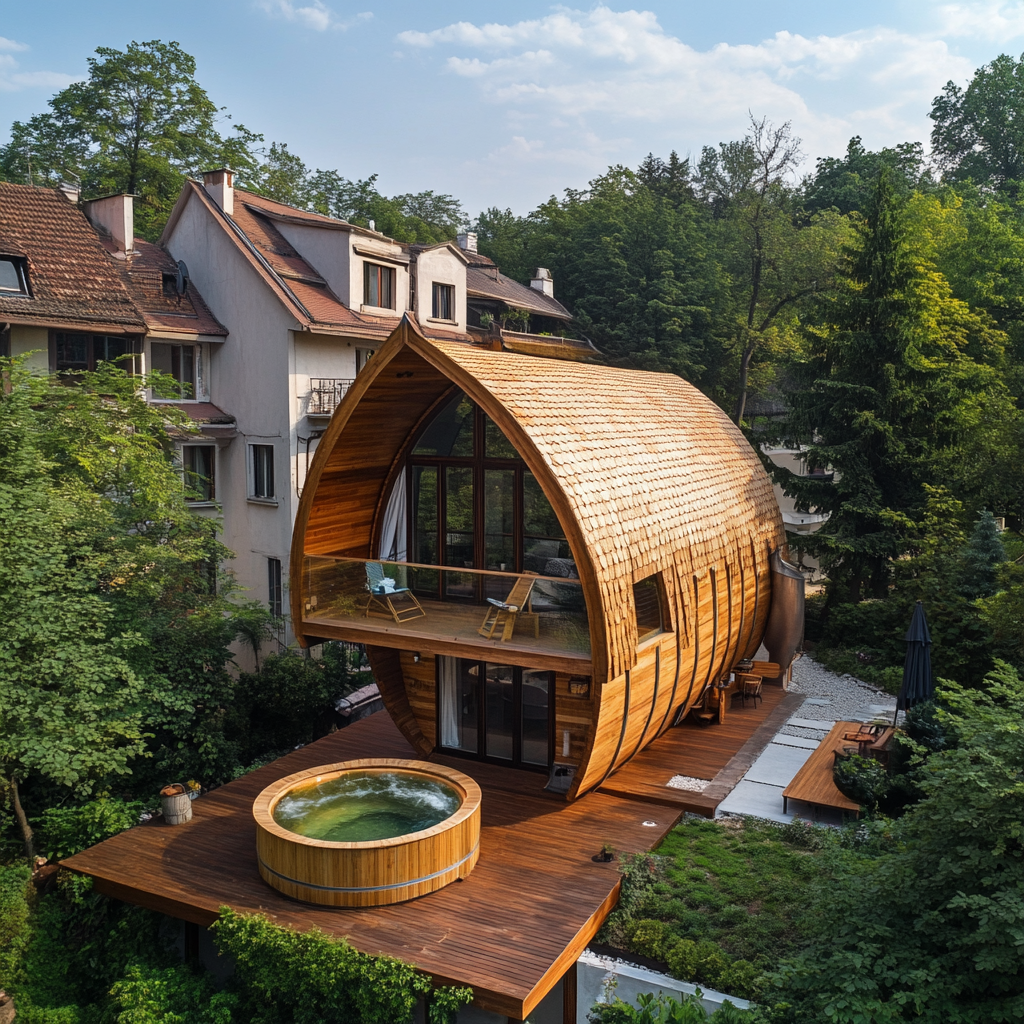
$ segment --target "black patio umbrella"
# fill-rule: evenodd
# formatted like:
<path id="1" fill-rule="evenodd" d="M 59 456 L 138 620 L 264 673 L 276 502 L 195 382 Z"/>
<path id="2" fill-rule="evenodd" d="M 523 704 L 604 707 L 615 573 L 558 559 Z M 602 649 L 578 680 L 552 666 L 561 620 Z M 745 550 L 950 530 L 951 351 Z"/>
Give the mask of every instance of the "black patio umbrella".
<path id="1" fill-rule="evenodd" d="M 932 699 L 934 692 L 930 654 L 931 639 L 922 602 L 919 599 L 916 603 L 910 626 L 904 638 L 907 645 L 902 684 L 897 698 L 896 713 L 894 717 L 894 727 L 899 710 L 905 710 L 917 704 Z"/>

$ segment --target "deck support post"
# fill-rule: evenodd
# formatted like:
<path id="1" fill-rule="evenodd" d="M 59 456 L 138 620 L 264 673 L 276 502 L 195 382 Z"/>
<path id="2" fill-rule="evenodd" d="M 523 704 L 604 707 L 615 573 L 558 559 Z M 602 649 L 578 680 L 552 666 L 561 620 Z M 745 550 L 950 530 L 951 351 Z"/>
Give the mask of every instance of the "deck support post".
<path id="1" fill-rule="evenodd" d="M 563 1015 L 563 1024 L 577 1024 L 577 968 L 578 964 L 575 960 L 567 970 L 562 979 Z"/>
<path id="2" fill-rule="evenodd" d="M 199 925 L 193 922 L 184 921 L 184 958 L 186 963 L 193 964 L 197 963 L 199 959 Z"/>

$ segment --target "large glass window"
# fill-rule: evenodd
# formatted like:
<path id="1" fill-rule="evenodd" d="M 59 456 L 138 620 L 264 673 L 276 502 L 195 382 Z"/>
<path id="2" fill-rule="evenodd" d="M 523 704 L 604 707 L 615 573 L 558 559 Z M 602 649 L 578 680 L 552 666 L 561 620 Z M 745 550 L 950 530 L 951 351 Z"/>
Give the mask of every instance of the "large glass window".
<path id="1" fill-rule="evenodd" d="M 249 485 L 251 498 L 262 499 L 275 499 L 274 461 L 274 450 L 273 445 L 263 444 L 253 444 L 249 446 L 250 453 Z"/>
<path id="2" fill-rule="evenodd" d="M 542 575 L 577 578 L 577 572 L 565 534 L 552 507 L 533 474 L 528 471 L 515 448 L 498 427 L 460 391 L 447 400 L 423 430 L 410 455 L 410 545 L 414 562 L 513 573 L 528 571 Z M 443 597 L 504 598 L 507 593 L 499 576 L 483 578 L 451 573 Z M 419 573 L 415 587 L 428 596 L 437 581 L 428 574 Z"/>
<path id="3" fill-rule="evenodd" d="M 472 458 L 474 454 L 474 420 L 475 406 L 463 393 L 458 392 L 437 414 L 423 433 L 414 449 L 413 455 L 428 455 L 446 458 Z"/>

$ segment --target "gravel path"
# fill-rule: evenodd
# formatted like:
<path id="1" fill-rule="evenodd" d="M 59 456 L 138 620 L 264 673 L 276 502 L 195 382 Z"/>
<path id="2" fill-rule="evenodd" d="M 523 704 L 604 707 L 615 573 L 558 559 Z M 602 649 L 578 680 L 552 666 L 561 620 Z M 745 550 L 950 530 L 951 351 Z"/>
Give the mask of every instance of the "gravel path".
<path id="1" fill-rule="evenodd" d="M 868 721 L 880 716 L 892 716 L 895 710 L 895 698 L 874 686 L 848 674 L 838 675 L 825 669 L 810 656 L 805 654 L 795 662 L 790 690 L 806 695 L 807 699 L 796 713 L 794 720 L 810 723 L 806 726 L 786 725 L 780 732 L 785 735 L 823 738 L 834 723 L 841 720 Z M 821 721 L 821 728 L 815 728 L 811 723 Z"/>

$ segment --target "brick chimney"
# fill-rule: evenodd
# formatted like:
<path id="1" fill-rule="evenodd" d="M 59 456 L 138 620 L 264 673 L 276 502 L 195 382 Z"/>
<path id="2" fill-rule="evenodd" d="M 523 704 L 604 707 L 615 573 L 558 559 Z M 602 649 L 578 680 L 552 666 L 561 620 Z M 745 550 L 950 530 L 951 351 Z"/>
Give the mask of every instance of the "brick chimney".
<path id="1" fill-rule="evenodd" d="M 229 216 L 233 216 L 234 182 L 235 172 L 228 168 L 220 168 L 203 172 L 203 177 L 205 188 L 219 208 Z"/>
<path id="2" fill-rule="evenodd" d="M 530 287 L 535 290 L 539 291 L 545 295 L 553 298 L 553 279 L 549 270 L 545 268 L 537 268 L 534 275 L 530 283 Z"/>
<path id="3" fill-rule="evenodd" d="M 82 205 L 82 209 L 97 231 L 103 235 L 109 235 L 116 247 L 114 256 L 124 258 L 133 251 L 134 227 L 133 195 L 119 194 L 86 201 Z"/>
<path id="4" fill-rule="evenodd" d="M 477 246 L 478 237 L 476 233 L 472 232 L 466 232 L 457 234 L 457 242 L 459 246 L 463 251 L 476 253 L 478 251 Z"/>

